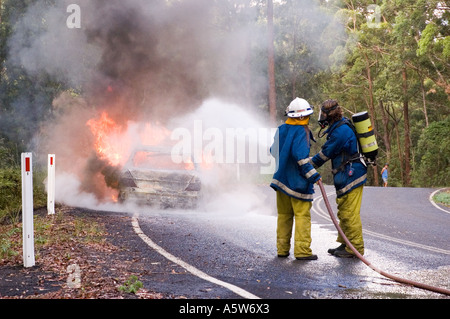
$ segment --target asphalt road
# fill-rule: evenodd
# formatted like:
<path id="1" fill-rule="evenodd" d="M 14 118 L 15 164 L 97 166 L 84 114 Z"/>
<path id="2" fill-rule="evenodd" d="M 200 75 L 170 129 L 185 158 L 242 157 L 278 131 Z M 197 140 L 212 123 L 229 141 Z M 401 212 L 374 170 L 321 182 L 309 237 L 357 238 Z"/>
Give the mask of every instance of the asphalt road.
<path id="1" fill-rule="evenodd" d="M 284 260 L 276 257 L 276 225 L 275 192 L 267 187 L 259 187 L 246 193 L 242 190 L 227 193 L 195 211 L 157 211 L 147 208 L 139 209 L 134 228 L 148 246 L 149 251 L 158 252 L 160 258 L 177 264 L 175 280 L 151 280 L 156 291 L 181 294 L 189 298 L 252 298 L 275 299 L 344 298 L 418 298 L 423 299 L 450 298 L 447 296 L 395 282 L 375 272 L 358 259 L 340 259 L 328 254 L 326 249 L 338 246 L 335 241 L 337 234 L 326 209 L 318 187 L 312 211 L 312 251 L 319 256 L 316 261 L 297 261 L 292 255 Z M 365 187 L 361 215 L 364 232 L 366 259 L 385 272 L 407 279 L 450 290 L 450 212 L 441 210 L 430 204 L 429 197 L 434 189 Z M 333 187 L 325 186 L 335 214 L 335 196 Z"/>

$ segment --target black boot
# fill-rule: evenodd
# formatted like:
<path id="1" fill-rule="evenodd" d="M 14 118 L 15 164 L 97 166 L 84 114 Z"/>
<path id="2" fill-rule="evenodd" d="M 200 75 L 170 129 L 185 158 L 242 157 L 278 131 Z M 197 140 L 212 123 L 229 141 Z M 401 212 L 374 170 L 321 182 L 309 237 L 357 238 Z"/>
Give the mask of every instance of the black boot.
<path id="1" fill-rule="evenodd" d="M 348 252 L 344 249 L 345 250 L 339 250 L 335 251 L 333 255 L 336 257 L 343 258 L 356 258 L 357 256 L 355 254 Z"/>
<path id="2" fill-rule="evenodd" d="M 328 253 L 332 255 L 335 255 L 333 254 L 337 251 L 345 250 L 346 245 L 345 244 L 341 244 L 339 247 L 332 249 L 328 249 Z"/>
<path id="3" fill-rule="evenodd" d="M 303 257 L 296 257 L 296 260 L 316 260 L 318 259 L 317 255 L 313 255 L 315 254 L 309 256 Z"/>

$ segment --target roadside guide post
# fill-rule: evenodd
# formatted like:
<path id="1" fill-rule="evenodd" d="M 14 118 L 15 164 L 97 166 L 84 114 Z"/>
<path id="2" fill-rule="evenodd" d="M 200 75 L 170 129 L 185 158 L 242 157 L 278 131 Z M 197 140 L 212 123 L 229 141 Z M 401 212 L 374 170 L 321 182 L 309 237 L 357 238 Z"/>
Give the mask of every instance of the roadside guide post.
<path id="1" fill-rule="evenodd" d="M 52 215 L 55 214 L 55 154 L 48 154 L 48 167 L 47 188 L 47 207 L 48 215 Z"/>
<path id="2" fill-rule="evenodd" d="M 33 209 L 33 185 L 32 162 L 32 153 L 22 153 L 21 156 L 22 190 L 22 221 L 23 243 L 23 257 L 24 267 L 31 267 L 35 265 L 34 244 L 34 232 Z"/>

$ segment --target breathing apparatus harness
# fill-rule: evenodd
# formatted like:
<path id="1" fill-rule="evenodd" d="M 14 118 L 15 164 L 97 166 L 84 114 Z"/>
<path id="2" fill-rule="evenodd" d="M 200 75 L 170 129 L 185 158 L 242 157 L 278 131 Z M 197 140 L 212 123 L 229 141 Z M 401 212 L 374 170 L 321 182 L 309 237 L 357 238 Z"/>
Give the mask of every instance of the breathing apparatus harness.
<path id="1" fill-rule="evenodd" d="M 360 150 L 360 144 L 358 140 L 357 147 L 357 152 L 351 155 L 344 151 L 342 153 L 342 160 L 341 165 L 337 168 L 332 170 L 333 175 L 337 174 L 340 171 L 344 170 L 345 166 L 350 163 L 350 167 L 349 172 L 348 171 L 349 176 L 353 175 L 352 163 L 355 162 L 360 161 L 363 165 L 367 167 L 366 160 L 365 162 L 366 159 Z M 357 134 L 355 128 L 351 122 L 346 118 L 343 118 L 343 119 L 338 125 L 333 128 L 333 130 L 329 131 L 328 134 L 330 133 L 339 127 L 346 124 L 347 125 L 351 128 L 355 135 L 357 136 Z"/>
<path id="2" fill-rule="evenodd" d="M 367 112 L 362 112 L 352 116 L 353 122 L 360 122 L 367 126 L 367 127 L 360 125 L 357 127 L 344 116 L 343 120 L 331 130 L 322 132 L 323 129 L 329 125 L 327 118 L 329 113 L 337 108 L 340 105 L 336 104 L 330 108 L 326 109 L 322 106 L 320 110 L 318 122 L 321 128 L 317 137 L 322 138 L 326 133 L 329 136 L 332 131 L 345 124 L 350 127 L 357 138 L 357 152 L 353 154 L 349 154 L 344 151 L 342 155 L 342 163 L 338 168 L 332 169 L 333 176 L 344 169 L 346 165 L 350 163 L 349 176 L 353 175 L 353 170 L 351 166 L 352 162 L 360 161 L 366 168 L 368 163 L 374 166 L 376 165 L 377 146 L 373 130 Z M 369 144 L 362 146 L 361 140 L 368 138 L 371 140 Z M 365 152 L 368 145 L 371 147 L 370 152 Z M 358 132 L 358 129 L 363 132 Z"/>

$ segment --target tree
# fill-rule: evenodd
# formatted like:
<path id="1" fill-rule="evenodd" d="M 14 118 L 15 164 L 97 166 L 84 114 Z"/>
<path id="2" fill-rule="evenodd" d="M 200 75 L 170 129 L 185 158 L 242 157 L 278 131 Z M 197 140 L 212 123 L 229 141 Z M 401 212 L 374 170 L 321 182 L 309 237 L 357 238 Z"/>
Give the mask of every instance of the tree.
<path id="1" fill-rule="evenodd" d="M 405 186 L 412 185 L 411 177 L 417 166 L 418 139 L 423 129 L 435 121 L 441 121 L 449 115 L 450 109 L 448 85 L 449 71 L 449 61 L 446 51 L 449 32 L 448 23 L 450 19 L 450 9 L 440 0 L 402 0 L 400 1 L 377 1 L 376 9 L 380 15 L 377 24 L 370 23 L 372 1 L 344 1 L 338 14 L 346 16 L 348 40 L 341 52 L 346 52 L 345 64 L 334 67 L 333 81 L 327 83 L 324 89 L 340 101 L 351 112 L 359 111 L 365 106 L 370 113 L 376 129 L 377 138 L 380 147 L 379 160 L 385 162 L 395 161 L 397 165 L 391 167 L 391 177 Z"/>
<path id="2" fill-rule="evenodd" d="M 277 111 L 276 102 L 275 72 L 274 49 L 274 38 L 273 15 L 273 0 L 267 0 L 267 19 L 268 41 L 268 67 L 269 89 L 269 115 L 271 123 L 275 123 L 276 119 L 276 109 Z"/>
<path id="3" fill-rule="evenodd" d="M 423 131 L 418 141 L 417 156 L 418 167 L 413 176 L 413 181 L 416 186 L 427 187 L 443 187 L 447 186 L 450 179 L 450 117 L 446 117 L 448 118 L 445 120 L 433 123 Z"/>

